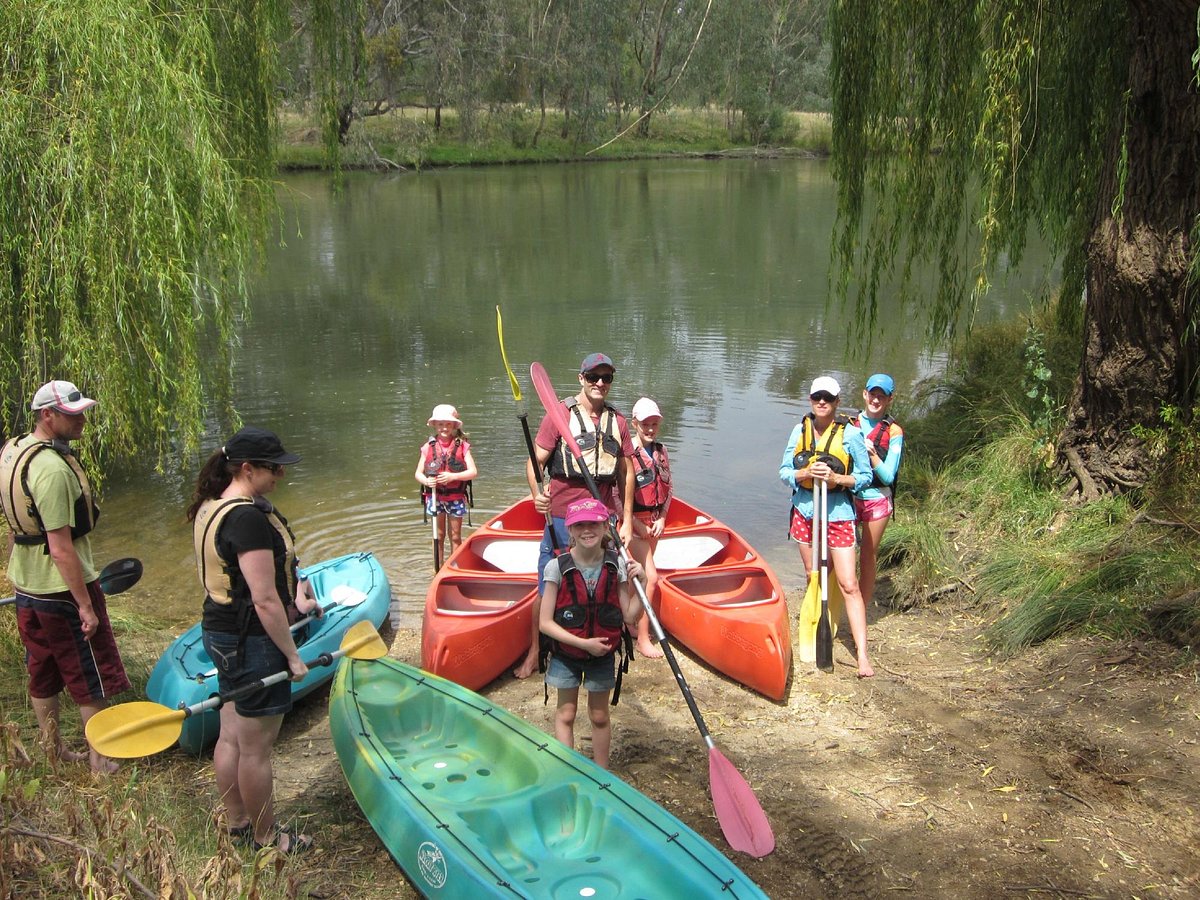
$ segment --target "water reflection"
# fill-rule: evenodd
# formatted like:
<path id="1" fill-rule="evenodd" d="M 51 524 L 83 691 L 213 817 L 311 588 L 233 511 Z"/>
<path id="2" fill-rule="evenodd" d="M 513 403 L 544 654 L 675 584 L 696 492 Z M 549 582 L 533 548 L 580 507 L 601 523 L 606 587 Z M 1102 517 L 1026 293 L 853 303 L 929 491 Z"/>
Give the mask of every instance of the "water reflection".
<path id="1" fill-rule="evenodd" d="M 740 531 L 776 567 L 789 588 L 801 581 L 798 554 L 784 539 L 788 498 L 775 473 L 784 440 L 808 404 L 801 400 L 814 374 L 833 373 L 852 402 L 870 371 L 889 370 L 903 390 L 942 365 L 942 356 L 924 346 L 922 322 L 883 296 L 880 335 L 868 359 L 845 353 L 847 328 L 839 313 L 826 309 L 827 271 L 835 195 L 826 164 L 812 161 L 726 162 L 639 162 L 443 171 L 403 176 L 351 175 L 339 194 L 324 175 L 296 175 L 283 180 L 284 245 L 273 248 L 254 287 L 254 309 L 237 349 L 235 399 L 245 421 L 271 427 L 303 459 L 272 498 L 292 522 L 306 563 L 357 550 L 373 550 L 387 571 L 407 625 L 416 625 L 432 566 L 430 533 L 422 518 L 412 474 L 432 406 L 451 401 L 462 413 L 480 470 L 473 518 L 479 523 L 523 494 L 524 442 L 498 352 L 494 307 L 503 306 L 507 349 L 528 398 L 532 428 L 542 415 L 526 376 L 531 360 L 543 362 L 563 395 L 574 393 L 579 359 L 600 348 L 618 362 L 611 401 L 626 411 L 642 393 L 658 399 L 679 493 Z M 127 596 L 131 606 L 181 627 L 200 613 L 189 528 L 183 519 L 195 468 L 185 473 L 130 472 L 110 483 L 98 540 L 100 559 L 138 554 L 147 565 L 143 583 Z M 1019 271 L 998 286 L 979 318 L 1020 312 L 1043 275 L 1046 257 L 1031 247 Z M 210 449 L 224 438 L 212 430 Z"/>

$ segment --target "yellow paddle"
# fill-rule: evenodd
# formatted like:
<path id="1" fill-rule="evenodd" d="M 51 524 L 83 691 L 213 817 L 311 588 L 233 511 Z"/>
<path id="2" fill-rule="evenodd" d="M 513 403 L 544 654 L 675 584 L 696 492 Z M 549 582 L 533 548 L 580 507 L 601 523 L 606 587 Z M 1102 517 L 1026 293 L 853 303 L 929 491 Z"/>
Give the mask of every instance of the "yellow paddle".
<path id="1" fill-rule="evenodd" d="M 111 758 L 135 758 L 155 754 L 172 746 L 180 738 L 183 722 L 186 718 L 215 708 L 289 678 L 289 671 L 281 671 L 227 693 L 214 695 L 206 700 L 181 709 L 172 709 L 161 704 L 145 701 L 132 702 L 110 707 L 92 716 L 85 728 L 87 740 L 96 751 Z M 306 664 L 311 668 L 332 665 L 336 659 L 348 655 L 355 659 L 377 659 L 387 654 L 387 649 L 374 626 L 368 621 L 360 621 L 347 631 L 338 650 L 332 653 L 324 653 Z"/>

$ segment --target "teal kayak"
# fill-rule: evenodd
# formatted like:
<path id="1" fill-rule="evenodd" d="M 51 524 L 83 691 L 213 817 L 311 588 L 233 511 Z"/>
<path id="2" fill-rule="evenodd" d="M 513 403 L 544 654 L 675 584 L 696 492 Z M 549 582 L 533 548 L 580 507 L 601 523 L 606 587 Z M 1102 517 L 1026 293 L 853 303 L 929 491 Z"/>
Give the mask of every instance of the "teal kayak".
<path id="1" fill-rule="evenodd" d="M 463 687 L 389 658 L 370 661 L 342 659 L 331 690 L 329 716 L 334 745 L 352 793 L 386 848 L 422 895 L 439 898 L 529 897 L 534 898 L 765 898 L 765 894 L 723 854 L 660 806 L 615 776 L 530 724 Z"/>
<path id="2" fill-rule="evenodd" d="M 337 650 L 346 631 L 360 621 L 369 621 L 377 627 L 382 625 L 389 612 L 390 590 L 387 578 L 373 554 L 364 552 L 331 559 L 300 570 L 309 580 L 315 597 L 326 610 L 325 615 L 294 632 L 302 656 L 306 659 Z M 214 664 L 203 647 L 201 626 L 198 622 L 174 641 L 160 657 L 151 673 L 146 689 L 147 699 L 172 708 L 180 708 L 204 701 L 217 692 L 217 678 Z M 181 749 L 198 756 L 217 739 L 220 727 L 218 710 L 209 711 L 185 718 L 179 742 Z M 302 681 L 292 683 L 292 699 L 300 699 L 333 677 L 333 669 L 325 666 L 312 668 Z"/>

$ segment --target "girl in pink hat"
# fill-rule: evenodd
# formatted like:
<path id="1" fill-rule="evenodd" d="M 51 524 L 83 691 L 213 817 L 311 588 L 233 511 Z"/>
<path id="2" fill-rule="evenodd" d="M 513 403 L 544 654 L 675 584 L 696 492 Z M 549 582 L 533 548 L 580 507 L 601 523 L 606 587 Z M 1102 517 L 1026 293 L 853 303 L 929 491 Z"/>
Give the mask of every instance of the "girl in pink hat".
<path id="1" fill-rule="evenodd" d="M 462 544 L 462 522 L 467 512 L 469 482 L 479 475 L 466 434 L 462 429 L 462 422 L 455 407 L 449 404 L 436 405 L 427 423 L 435 432 L 422 446 L 414 477 L 422 486 L 422 501 L 427 514 L 437 517 L 438 546 L 444 544 L 448 521 L 450 534 L 451 552 Z"/>
<path id="2" fill-rule="evenodd" d="M 565 521 L 569 537 L 569 551 L 551 559 L 544 568 L 544 586 L 538 617 L 540 631 L 553 641 L 544 679 L 547 686 L 556 688 L 555 737 L 569 747 L 574 747 L 574 730 L 580 685 L 588 691 L 588 713 L 592 728 L 593 760 L 607 769 L 611 742 L 610 693 L 619 685 L 616 662 L 625 627 L 634 627 L 643 614 L 641 603 L 633 591 L 631 578 L 644 577 L 641 565 L 631 558 L 628 568 L 613 546 L 608 532 L 609 508 L 595 499 L 579 499 L 568 506 Z"/>

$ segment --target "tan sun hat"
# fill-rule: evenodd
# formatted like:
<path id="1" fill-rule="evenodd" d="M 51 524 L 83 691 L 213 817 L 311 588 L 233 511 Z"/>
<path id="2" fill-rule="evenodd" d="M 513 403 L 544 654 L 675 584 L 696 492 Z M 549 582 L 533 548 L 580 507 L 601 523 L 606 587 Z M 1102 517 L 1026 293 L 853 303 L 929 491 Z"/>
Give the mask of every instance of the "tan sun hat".
<path id="1" fill-rule="evenodd" d="M 427 426 L 433 426 L 434 423 L 440 421 L 451 421 L 461 426 L 462 422 L 460 418 L 457 410 L 453 405 L 447 404 L 440 404 L 435 406 L 427 422 Z"/>

